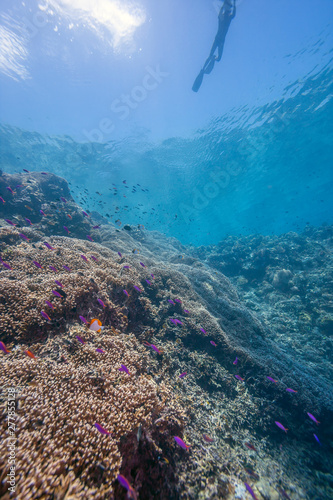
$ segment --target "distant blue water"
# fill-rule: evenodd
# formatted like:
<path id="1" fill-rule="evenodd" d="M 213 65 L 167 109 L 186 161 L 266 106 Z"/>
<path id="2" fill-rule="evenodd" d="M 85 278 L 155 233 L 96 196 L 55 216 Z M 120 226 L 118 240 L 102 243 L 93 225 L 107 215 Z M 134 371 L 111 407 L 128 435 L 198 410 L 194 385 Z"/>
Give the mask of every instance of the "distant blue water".
<path id="1" fill-rule="evenodd" d="M 254 29 L 245 19 L 250 2 L 240 2 L 220 66 L 207 76 L 199 93 L 195 95 L 191 90 L 193 79 L 203 63 L 216 30 L 216 5 L 208 8 L 200 1 L 194 3 L 197 14 L 208 12 L 207 25 L 201 42 L 203 54 L 188 52 L 192 70 L 175 78 L 175 66 L 182 59 L 161 63 L 161 69 L 171 75 L 138 109 L 128 110 L 129 119 L 124 121 L 127 133 L 117 124 L 115 138 L 103 132 L 94 119 L 88 124 L 78 108 L 81 101 L 84 116 L 95 116 L 98 95 L 105 95 L 108 107 L 98 116 L 117 120 L 110 110 L 110 102 L 131 88 L 130 78 L 140 83 L 144 74 L 157 66 L 152 64 L 144 71 L 119 68 L 120 60 L 127 61 L 130 51 L 113 47 L 113 62 L 100 52 L 103 62 L 97 69 L 98 79 L 92 80 L 91 61 L 86 63 L 88 81 L 83 79 L 84 59 L 76 64 L 70 46 L 58 47 L 53 36 L 65 37 L 64 12 L 57 10 L 42 19 L 41 28 L 32 33 L 21 50 L 33 42 L 32 52 L 37 56 L 39 36 L 46 44 L 44 66 L 39 67 L 37 58 L 29 65 L 30 75 L 17 65 L 3 72 L 0 87 L 4 92 L 0 134 L 1 147 L 0 168 L 9 173 L 23 169 L 52 171 L 70 181 L 74 198 L 87 210 L 96 210 L 113 222 L 118 219 L 124 224 L 143 224 L 148 229 L 157 229 L 188 244 L 203 245 L 217 242 L 229 234 L 278 234 L 290 231 L 302 231 L 306 225 L 333 224 L 333 200 L 331 193 L 333 179 L 332 46 L 326 19 L 314 15 L 315 31 L 307 35 L 307 27 L 311 20 L 311 2 L 305 2 L 302 13 L 293 6 L 289 25 L 285 27 L 291 50 L 288 54 L 285 38 L 280 52 L 268 61 L 265 44 L 253 51 L 253 67 L 237 81 L 237 97 L 233 90 L 235 71 L 245 71 L 240 62 L 237 70 L 229 58 L 231 54 L 246 50 L 246 29 Z M 150 8 L 153 23 L 162 23 L 162 18 L 168 11 L 164 3 L 157 9 L 149 2 L 142 2 L 146 16 L 142 26 L 146 26 Z M 4 8 L 2 15 L 3 27 L 19 32 L 20 4 L 13 3 L 10 22 Z M 79 51 L 81 41 L 85 49 L 97 53 L 99 48 L 89 37 L 73 33 L 74 50 Z M 117 67 L 117 91 L 109 96 L 107 88 L 101 89 L 100 84 L 112 78 L 112 63 Z M 139 31 L 133 56 L 137 57 L 150 35 Z M 64 101 L 71 111 L 67 118 L 82 135 L 68 134 L 65 121 Z M 258 6 L 263 17 L 274 13 L 257 0 L 249 11 L 255 19 L 254 5 Z M 70 98 L 66 86 L 66 53 L 71 63 Z M 298 17 L 302 17 L 298 37 L 292 24 Z M 51 60 L 60 64 L 47 73 L 46 68 Z M 86 84 L 95 89 L 89 98 L 84 90 Z M 171 43 L 169 50 L 179 58 L 179 50 Z M 75 100 L 75 88 L 80 98 L 71 110 L 71 99 Z M 176 112 L 186 102 L 181 112 L 185 122 L 179 127 L 182 117 Z M 241 25 L 243 32 L 235 42 L 235 34 Z M 265 55 L 259 63 L 257 59 L 259 48 Z M 176 24 L 174 37 L 182 37 Z M 62 110 L 63 116 L 54 114 L 56 107 Z M 284 14 L 287 4 L 283 1 L 280 6 Z M 169 48 L 159 43 L 165 55 Z M 177 7 L 171 2 L 169 15 Z M 257 97 L 255 90 L 255 80 L 259 82 Z M 160 107 L 166 98 L 168 109 Z M 144 64 L 150 61 L 146 51 Z M 246 78 L 250 84 L 244 93 Z M 218 94 L 219 82 L 224 91 Z M 322 33 L 316 33 L 322 23 Z M 178 15 L 186 16 L 181 8 Z M 49 135 L 56 129 L 58 135 Z M 287 76 L 281 73 L 288 68 Z"/>

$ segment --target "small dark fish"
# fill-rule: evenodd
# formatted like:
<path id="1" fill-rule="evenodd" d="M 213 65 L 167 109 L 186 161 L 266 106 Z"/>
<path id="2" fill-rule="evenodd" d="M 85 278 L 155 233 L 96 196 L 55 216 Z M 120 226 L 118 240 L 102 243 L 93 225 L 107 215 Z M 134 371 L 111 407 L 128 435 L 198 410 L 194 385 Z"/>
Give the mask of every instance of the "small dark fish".
<path id="1" fill-rule="evenodd" d="M 69 234 L 70 234 L 70 232 L 68 228 L 69 227 L 63 226 L 64 230 Z"/>
<path id="2" fill-rule="evenodd" d="M 180 378 L 184 378 L 187 374 L 187 372 L 184 372 L 180 374 L 179 377 Z"/>
<path id="3" fill-rule="evenodd" d="M 319 439 L 316 434 L 313 434 L 314 437 L 320 446 L 322 446 L 322 445 Z"/>
<path id="4" fill-rule="evenodd" d="M 88 326 L 89 326 L 89 322 L 82 316 L 80 315 L 79 317 L 81 321 L 87 325 Z"/>
<path id="5" fill-rule="evenodd" d="M 121 252 L 118 252 L 119 257 L 122 258 L 122 256 Z"/>
<path id="6" fill-rule="evenodd" d="M 54 307 L 50 301 L 46 300 L 45 299 L 45 304 L 52 309 L 54 309 Z"/>
<path id="7" fill-rule="evenodd" d="M 30 219 L 26 218 L 25 217 L 25 221 L 27 221 L 29 225 L 33 225 Z"/>
<path id="8" fill-rule="evenodd" d="M 258 499 L 255 494 L 251 487 L 246 483 L 244 483 L 247 491 L 248 491 L 253 498 L 254 500 L 258 500 Z"/>
<path id="9" fill-rule="evenodd" d="M 80 336 L 76 336 L 76 338 L 80 343 L 85 344 L 85 342 Z"/>
<path id="10" fill-rule="evenodd" d="M 96 262 L 99 260 L 95 257 L 96 256 L 91 255 L 91 259 L 95 261 Z"/>
<path id="11" fill-rule="evenodd" d="M 313 420 L 318 426 L 320 422 L 310 413 L 307 412 L 307 414 L 311 420 Z"/>
<path id="12" fill-rule="evenodd" d="M 183 449 L 188 450 L 190 447 L 190 445 L 187 445 L 180 437 L 176 436 L 174 436 L 174 438 L 177 444 L 183 448 Z"/>
<path id="13" fill-rule="evenodd" d="M 97 347 L 96 352 L 101 353 L 105 353 L 105 351 L 99 348 L 98 349 Z"/>
<path id="14" fill-rule="evenodd" d="M 64 197 L 60 197 L 60 199 L 62 202 L 67 203 L 67 201 Z"/>
<path id="15" fill-rule="evenodd" d="M 43 311 L 41 311 L 41 314 L 46 320 L 51 321 L 51 318 L 47 315 L 48 314 Z"/>
<path id="16" fill-rule="evenodd" d="M 102 434 L 107 435 L 111 434 L 112 433 L 108 431 L 99 424 L 97 423 L 94 424 L 98 431 Z"/>
<path id="17" fill-rule="evenodd" d="M 19 233 L 19 235 L 20 237 L 28 242 L 29 242 L 29 238 L 25 235 L 23 233 Z"/>
<path id="18" fill-rule="evenodd" d="M 51 250 L 55 250 L 55 248 L 51 246 L 48 242 L 44 242 L 44 244 L 47 248 Z"/>
<path id="19" fill-rule="evenodd" d="M 214 442 L 214 439 L 209 437 L 207 434 L 203 434 L 203 437 L 206 442 Z"/>
<path id="20" fill-rule="evenodd" d="M 277 488 L 279 492 L 282 496 L 288 500 L 291 500 L 289 496 L 286 492 L 285 490 L 284 490 L 280 487 Z"/>
<path id="21" fill-rule="evenodd" d="M 275 421 L 275 424 L 282 430 L 287 433 L 288 429 L 283 426 L 283 424 L 279 423 L 281 422 Z"/>
<path id="22" fill-rule="evenodd" d="M 72 271 L 71 270 L 68 266 L 64 265 L 63 264 L 63 268 L 68 271 Z"/>
<path id="23" fill-rule="evenodd" d="M 33 264 L 38 268 L 42 269 L 42 268 L 41 264 L 36 261 L 33 261 Z"/>
<path id="24" fill-rule="evenodd" d="M 97 226 L 93 226 L 93 229 L 97 229 L 101 227 L 100 225 L 95 225 Z"/>
<path id="25" fill-rule="evenodd" d="M 6 222 L 11 225 L 14 226 L 15 226 L 17 225 L 8 219 L 5 219 L 5 223 Z"/>
<path id="26" fill-rule="evenodd" d="M 246 442 L 244 443 L 246 447 L 253 451 L 257 452 L 257 450 L 252 443 L 248 442 Z"/>
<path id="27" fill-rule="evenodd" d="M 45 176 L 49 174 L 45 172 L 41 172 L 41 175 L 45 175 Z"/>
<path id="28" fill-rule="evenodd" d="M 26 169 L 23 169 L 24 172 L 29 173 L 30 173 L 30 171 Z"/>
<path id="29" fill-rule="evenodd" d="M 57 280 L 55 280 L 55 282 L 58 286 L 62 288 L 63 286 L 61 282 Z"/>
<path id="30" fill-rule="evenodd" d="M 56 268 L 53 266 L 49 266 L 49 270 L 50 269 L 55 272 L 58 272 Z"/>
<path id="31" fill-rule="evenodd" d="M 249 468 L 245 468 L 245 471 L 255 479 L 258 480 L 260 479 L 260 477 L 253 469 Z"/>
<path id="32" fill-rule="evenodd" d="M 14 191 L 11 189 L 12 188 L 8 186 L 8 187 L 5 188 L 14 195 Z"/>
<path id="33" fill-rule="evenodd" d="M 0 349 L 6 354 L 10 353 L 10 351 L 6 348 L 5 344 L 1 341 L 0 342 Z"/>
<path id="34" fill-rule="evenodd" d="M 89 235 L 87 235 L 87 239 L 92 242 L 94 241 L 92 237 Z"/>
<path id="35" fill-rule="evenodd" d="M 132 229 L 129 225 L 124 225 L 123 229 L 129 231 L 133 230 Z"/>

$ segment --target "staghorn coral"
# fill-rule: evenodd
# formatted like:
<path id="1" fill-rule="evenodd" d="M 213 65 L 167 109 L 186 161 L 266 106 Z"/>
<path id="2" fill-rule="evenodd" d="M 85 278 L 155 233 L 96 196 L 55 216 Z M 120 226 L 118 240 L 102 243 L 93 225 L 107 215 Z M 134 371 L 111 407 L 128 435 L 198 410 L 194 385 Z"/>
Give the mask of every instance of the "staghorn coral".
<path id="1" fill-rule="evenodd" d="M 179 404 L 172 400 L 171 388 L 164 384 L 160 387 L 147 375 L 143 373 L 143 362 L 148 362 L 142 348 L 133 336 L 112 336 L 104 332 L 100 334 L 85 333 L 86 345 L 79 344 L 74 337 L 80 329 L 75 325 L 67 335 L 32 346 L 36 355 L 36 360 L 29 359 L 21 350 L 16 350 L 3 358 L 0 374 L 0 383 L 3 389 L 3 412 L 1 416 L 1 432 L 8 438 L 6 415 L 6 388 L 17 387 L 17 414 L 15 435 L 18 439 L 16 451 L 16 468 L 17 472 L 15 498 L 22 500 L 45 498 L 108 499 L 113 497 L 113 483 L 123 463 L 120 447 L 122 439 L 131 435 L 139 426 L 148 430 L 157 416 L 162 412 L 164 417 L 170 412 L 170 430 L 180 431 L 184 424 L 184 415 Z M 7 439 L 3 439 L 0 448 L 0 475 L 3 482 L 7 474 Z M 101 435 L 93 425 L 98 422 L 112 434 L 107 436 Z M 129 368 L 131 375 L 120 373 L 118 369 L 123 362 Z M 6 499 L 6 483 L 2 482 L 0 492 Z M 151 442 L 151 454 L 159 450 L 158 444 Z M 104 355 L 95 351 L 97 346 L 105 351 Z M 54 352 L 58 354 L 53 361 L 49 355 Z"/>

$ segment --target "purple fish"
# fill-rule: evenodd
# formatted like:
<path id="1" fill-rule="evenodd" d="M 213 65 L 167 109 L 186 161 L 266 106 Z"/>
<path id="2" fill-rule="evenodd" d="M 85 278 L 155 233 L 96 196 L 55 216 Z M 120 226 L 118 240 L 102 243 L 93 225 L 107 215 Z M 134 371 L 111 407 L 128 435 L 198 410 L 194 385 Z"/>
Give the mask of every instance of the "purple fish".
<path id="1" fill-rule="evenodd" d="M 0 200 L 4 205 L 5 201 L 0 195 Z"/>
<path id="2" fill-rule="evenodd" d="M 68 266 L 64 265 L 63 264 L 63 268 L 68 271 L 72 271 L 71 270 Z"/>
<path id="3" fill-rule="evenodd" d="M 277 487 L 278 490 L 281 495 L 288 500 L 291 500 L 289 496 L 284 489 L 283 489 L 279 487 Z"/>
<path id="4" fill-rule="evenodd" d="M 60 197 L 60 199 L 62 202 L 67 203 L 67 201 L 64 197 Z"/>
<path id="5" fill-rule="evenodd" d="M 234 365 L 237 365 L 238 361 L 238 357 L 237 356 L 233 362 Z"/>
<path id="6" fill-rule="evenodd" d="M 89 324 L 87 320 L 82 316 L 80 315 L 79 317 L 82 322 L 89 326 Z"/>
<path id="7" fill-rule="evenodd" d="M 112 433 L 108 431 L 104 428 L 98 423 L 96 423 L 94 424 L 98 431 L 102 434 L 107 435 L 111 434 Z"/>
<path id="8" fill-rule="evenodd" d="M 144 280 L 146 281 L 148 285 L 152 285 L 152 284 L 148 279 Z"/>
<path id="9" fill-rule="evenodd" d="M 58 286 L 62 288 L 63 286 L 61 282 L 57 280 L 55 280 L 55 282 Z"/>
<path id="10" fill-rule="evenodd" d="M 146 266 L 141 262 L 140 261 L 140 265 L 145 268 Z"/>
<path id="11" fill-rule="evenodd" d="M 98 349 L 97 347 L 96 352 L 101 353 L 105 353 L 105 351 L 99 348 Z"/>
<path id="12" fill-rule="evenodd" d="M 33 261 L 33 264 L 38 268 L 42 269 L 42 268 L 41 264 L 36 261 Z"/>
<path id="13" fill-rule="evenodd" d="M 176 325 L 177 324 L 174 318 L 169 318 L 169 321 Z"/>
<path id="14" fill-rule="evenodd" d="M 12 270 L 12 268 L 9 264 L 4 262 L 3 260 L 2 262 L 1 262 L 4 267 L 9 270 Z"/>
<path id="15" fill-rule="evenodd" d="M 5 188 L 14 195 L 14 191 L 11 189 L 12 188 L 8 186 L 8 187 Z"/>
<path id="16" fill-rule="evenodd" d="M 92 237 L 89 235 L 87 235 L 87 239 L 92 242 L 94 241 Z"/>
<path id="17" fill-rule="evenodd" d="M 88 260 L 86 256 L 84 255 L 80 255 L 80 256 L 84 261 L 88 262 Z"/>
<path id="18" fill-rule="evenodd" d="M 135 286 L 134 285 L 134 289 L 138 291 L 138 292 L 142 292 L 142 291 L 139 287 Z"/>
<path id="19" fill-rule="evenodd" d="M 179 299 L 175 299 L 175 303 L 176 302 L 181 304 L 183 302 Z"/>
<path id="20" fill-rule="evenodd" d="M 23 169 L 24 172 L 29 173 L 30 173 L 30 171 L 26 169 Z"/>
<path id="21" fill-rule="evenodd" d="M 162 350 L 161 352 L 155 345 L 148 343 L 150 342 L 145 341 L 143 342 L 145 346 L 150 347 L 159 354 L 162 354 Z"/>
<path id="22" fill-rule="evenodd" d="M 151 274 L 152 279 L 156 279 L 155 278 L 154 274 Z"/>
<path id="23" fill-rule="evenodd" d="M 286 388 L 286 391 L 292 393 L 297 393 L 297 391 L 290 388 Z"/>
<path id="24" fill-rule="evenodd" d="M 25 217 L 25 221 L 27 221 L 29 225 L 33 225 L 30 219 L 26 218 Z"/>
<path id="25" fill-rule="evenodd" d="M 46 216 L 46 215 L 43 210 L 39 210 L 39 211 L 42 216 Z"/>
<path id="26" fill-rule="evenodd" d="M 85 342 L 80 336 L 76 336 L 76 338 L 80 343 L 85 344 Z"/>
<path id="27" fill-rule="evenodd" d="M 45 300 L 45 304 L 52 309 L 54 309 L 54 307 L 51 302 L 50 302 L 47 300 Z"/>
<path id="28" fill-rule="evenodd" d="M 64 225 L 63 228 L 69 235 L 70 233 L 70 232 L 67 226 Z"/>
<path id="29" fill-rule="evenodd" d="M 184 313 L 189 314 L 191 313 L 186 309 L 184 309 Z"/>
<path id="30" fill-rule="evenodd" d="M 88 213 L 84 211 L 82 211 L 82 213 L 85 217 L 89 217 Z"/>
<path id="31" fill-rule="evenodd" d="M 5 344 L 1 341 L 0 342 L 0 349 L 6 354 L 10 353 L 10 351 L 6 348 Z"/>
<path id="32" fill-rule="evenodd" d="M 275 423 L 279 428 L 287 433 L 288 429 L 283 426 L 283 424 L 279 423 L 281 422 L 275 421 Z"/>
<path id="33" fill-rule="evenodd" d="M 183 325 L 183 324 L 180 320 L 175 318 L 174 320 L 175 324 L 178 324 Z"/>
<path id="34" fill-rule="evenodd" d="M 168 298 L 168 302 L 172 304 L 173 305 L 175 305 L 175 302 L 173 300 L 169 299 Z"/>
<path id="35" fill-rule="evenodd" d="M 49 174 L 45 172 L 41 172 L 41 175 L 45 175 L 45 176 Z"/>
<path id="36" fill-rule="evenodd" d="M 123 290 L 123 291 L 128 298 L 129 296 L 129 295 L 127 291 L 125 290 Z"/>
<path id="37" fill-rule="evenodd" d="M 5 219 L 5 223 L 6 222 L 11 225 L 14 226 L 15 226 L 17 225 L 8 219 Z"/>
<path id="38" fill-rule="evenodd" d="M 28 242 L 29 242 L 29 238 L 25 235 L 23 233 L 19 233 L 19 235 L 20 237 Z"/>
<path id="39" fill-rule="evenodd" d="M 311 420 L 313 420 L 318 426 L 320 422 L 310 413 L 307 412 L 307 414 Z"/>
<path id="40" fill-rule="evenodd" d="M 99 260 L 95 257 L 96 256 L 91 255 L 91 259 L 95 261 L 96 262 Z"/>
<path id="41" fill-rule="evenodd" d="M 253 498 L 254 500 L 258 500 L 254 492 L 250 486 L 246 483 L 244 483 L 247 491 L 248 491 Z"/>
<path id="42" fill-rule="evenodd" d="M 127 265 L 123 266 L 123 269 L 130 269 L 131 266 Z"/>
<path id="43" fill-rule="evenodd" d="M 46 320 L 51 321 L 51 319 L 47 314 L 46 312 L 42 311 L 41 310 L 41 314 Z"/>
<path id="44" fill-rule="evenodd" d="M 322 445 L 317 435 L 315 434 L 313 434 L 314 437 L 320 446 L 322 446 Z"/>
<path id="45" fill-rule="evenodd" d="M 180 374 L 179 377 L 180 378 L 184 378 L 187 374 L 187 372 L 184 372 Z"/>
<path id="46" fill-rule="evenodd" d="M 48 242 L 44 242 L 44 244 L 47 248 L 51 250 L 55 250 L 55 248 L 51 246 Z"/>
<path id="47" fill-rule="evenodd" d="M 266 376 L 266 378 L 272 382 L 277 383 L 277 380 L 276 380 L 269 376 Z"/>
<path id="48" fill-rule="evenodd" d="M 127 492 L 127 496 L 128 500 L 137 500 L 137 495 L 135 491 L 128 481 L 124 476 L 120 475 L 118 475 L 117 479 L 124 488 L 126 488 Z"/>
<path id="49" fill-rule="evenodd" d="M 206 335 L 208 335 L 206 331 L 202 328 L 200 328 L 200 331 Z"/>
<path id="50" fill-rule="evenodd" d="M 244 380 L 241 376 L 237 375 L 235 375 L 235 378 L 240 381 L 244 381 Z"/>
<path id="51" fill-rule="evenodd" d="M 49 270 L 50 269 L 55 272 L 57 272 L 57 269 L 53 266 L 49 266 Z"/>
<path id="52" fill-rule="evenodd" d="M 119 368 L 119 371 L 122 371 L 128 374 L 129 376 L 130 374 L 130 373 L 128 369 L 125 365 L 121 364 L 121 368 Z"/>
<path id="53" fill-rule="evenodd" d="M 62 298 L 62 295 L 58 292 L 54 290 L 52 290 L 52 293 L 57 297 Z"/>
<path id="54" fill-rule="evenodd" d="M 122 256 L 121 252 L 118 252 L 119 257 L 122 258 Z"/>
<path id="55" fill-rule="evenodd" d="M 174 436 L 174 438 L 177 444 L 183 448 L 183 449 L 188 450 L 190 447 L 190 445 L 187 445 L 180 437 L 176 436 Z"/>
<path id="56" fill-rule="evenodd" d="M 100 225 L 95 225 L 97 226 L 93 226 L 93 229 L 97 229 L 100 228 Z"/>
<path id="57" fill-rule="evenodd" d="M 211 345 L 214 345 L 212 346 L 217 347 L 217 345 L 214 341 L 210 341 Z"/>

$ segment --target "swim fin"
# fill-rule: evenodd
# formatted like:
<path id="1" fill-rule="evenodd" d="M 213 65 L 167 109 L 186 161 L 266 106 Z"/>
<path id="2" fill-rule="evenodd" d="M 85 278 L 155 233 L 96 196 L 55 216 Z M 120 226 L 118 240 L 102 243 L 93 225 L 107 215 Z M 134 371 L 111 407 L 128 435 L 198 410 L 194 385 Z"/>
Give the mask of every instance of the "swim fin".
<path id="1" fill-rule="evenodd" d="M 192 87 L 192 91 L 196 92 L 200 89 L 203 79 L 204 75 L 204 71 L 202 70 L 201 70 L 194 83 Z"/>

